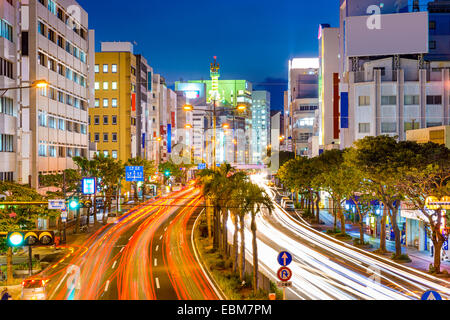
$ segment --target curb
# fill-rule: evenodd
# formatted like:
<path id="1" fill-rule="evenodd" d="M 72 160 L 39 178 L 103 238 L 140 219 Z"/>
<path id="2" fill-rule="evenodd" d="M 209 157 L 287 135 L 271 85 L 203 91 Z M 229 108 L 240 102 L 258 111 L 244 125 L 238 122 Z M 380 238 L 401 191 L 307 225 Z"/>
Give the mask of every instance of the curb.
<path id="1" fill-rule="evenodd" d="M 228 300 L 227 296 L 225 294 L 217 283 L 214 278 L 209 271 L 203 264 L 203 262 L 199 259 L 199 255 L 197 249 L 194 239 L 194 235 L 195 231 L 198 221 L 204 210 L 204 208 L 200 214 L 199 214 L 194 223 L 191 235 L 191 240 L 194 250 L 194 254 L 200 266 L 208 281 L 212 287 L 219 298 L 221 300 Z"/>

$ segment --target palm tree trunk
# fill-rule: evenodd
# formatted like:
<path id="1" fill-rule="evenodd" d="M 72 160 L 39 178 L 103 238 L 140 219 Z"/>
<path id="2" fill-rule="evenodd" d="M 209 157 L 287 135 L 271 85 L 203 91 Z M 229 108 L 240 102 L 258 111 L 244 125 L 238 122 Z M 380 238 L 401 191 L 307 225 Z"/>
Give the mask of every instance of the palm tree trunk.
<path id="1" fill-rule="evenodd" d="M 241 240 L 240 247 L 240 280 L 244 282 L 245 276 L 245 225 L 244 216 L 242 215 L 238 218 L 240 218 L 240 236 Z"/>
<path id="2" fill-rule="evenodd" d="M 257 230 L 255 218 L 256 218 L 256 213 L 252 212 L 252 219 L 251 223 L 252 237 L 253 257 L 253 285 L 254 293 L 256 296 L 258 289 L 258 279 L 259 279 L 258 275 L 259 271 L 258 264 L 258 258 L 257 243 L 256 232 Z"/>
<path id="3" fill-rule="evenodd" d="M 97 197 L 95 193 L 94 195 L 93 206 L 94 222 L 94 226 L 96 225 L 98 221 L 97 220 L 97 207 L 96 203 Z"/>
<path id="4" fill-rule="evenodd" d="M 14 278 L 13 271 L 13 263 L 12 259 L 13 255 L 12 249 L 10 246 L 7 251 L 7 285 L 12 285 L 13 283 Z"/>
<path id="5" fill-rule="evenodd" d="M 219 248 L 220 243 L 219 234 L 219 211 L 217 207 L 215 205 L 214 210 L 214 217 L 213 215 L 214 223 L 213 244 L 213 248 L 216 250 L 220 249 Z"/>
<path id="6" fill-rule="evenodd" d="M 223 250 L 225 258 L 228 258 L 229 254 L 228 253 L 228 235 L 227 224 L 228 218 L 229 212 L 228 214 L 228 209 L 225 209 L 222 215 L 222 242 Z"/>
<path id="7" fill-rule="evenodd" d="M 234 233 L 233 239 L 234 259 L 234 263 L 233 270 L 235 274 L 237 273 L 238 269 L 239 257 L 238 238 L 239 227 L 238 226 L 238 215 L 235 213 L 233 217 L 234 227 L 235 228 Z"/>

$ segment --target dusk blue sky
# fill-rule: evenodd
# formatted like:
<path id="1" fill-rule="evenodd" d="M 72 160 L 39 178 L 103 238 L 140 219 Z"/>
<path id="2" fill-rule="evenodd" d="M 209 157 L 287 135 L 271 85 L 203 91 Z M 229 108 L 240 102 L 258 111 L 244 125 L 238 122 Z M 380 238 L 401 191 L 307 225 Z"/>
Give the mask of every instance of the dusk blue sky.
<path id="1" fill-rule="evenodd" d="M 90 29 L 95 29 L 97 50 L 101 41 L 125 41 L 136 42 L 135 53 L 143 54 L 149 61 L 155 72 L 164 75 L 169 86 L 179 79 L 189 80 L 194 79 L 209 78 L 209 65 L 213 56 L 217 56 L 222 68 L 222 79 L 245 79 L 254 83 L 254 87 L 272 89 L 272 109 L 281 109 L 283 102 L 283 92 L 286 88 L 288 60 L 293 57 L 315 57 L 318 53 L 317 33 L 319 24 L 328 23 L 337 28 L 339 21 L 339 0 L 221 0 L 129 0 L 130 6 L 124 0 L 77 0 L 89 14 Z"/>

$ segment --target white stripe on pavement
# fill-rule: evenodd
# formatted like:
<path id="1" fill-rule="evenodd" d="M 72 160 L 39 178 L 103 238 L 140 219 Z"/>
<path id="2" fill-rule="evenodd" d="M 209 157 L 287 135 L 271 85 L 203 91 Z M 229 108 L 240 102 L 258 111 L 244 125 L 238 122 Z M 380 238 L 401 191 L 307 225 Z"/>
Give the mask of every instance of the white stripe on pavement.
<path id="1" fill-rule="evenodd" d="M 157 289 L 160 289 L 159 279 L 157 278 L 155 278 L 156 285 Z"/>

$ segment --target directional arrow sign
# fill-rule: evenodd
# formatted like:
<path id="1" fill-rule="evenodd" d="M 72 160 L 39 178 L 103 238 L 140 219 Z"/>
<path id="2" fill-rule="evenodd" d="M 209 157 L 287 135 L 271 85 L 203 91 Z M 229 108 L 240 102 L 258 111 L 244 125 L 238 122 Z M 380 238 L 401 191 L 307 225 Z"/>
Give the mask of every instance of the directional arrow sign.
<path id="1" fill-rule="evenodd" d="M 288 266 L 292 261 L 292 256 L 289 252 L 285 251 L 281 252 L 280 252 L 277 259 L 279 264 L 282 266 Z"/>
<path id="2" fill-rule="evenodd" d="M 277 275 L 279 279 L 279 280 L 284 281 L 286 282 L 290 280 L 292 276 L 292 272 L 289 268 L 285 267 L 283 267 L 278 270 Z"/>
<path id="3" fill-rule="evenodd" d="M 427 291 L 422 295 L 421 300 L 442 300 L 442 299 L 441 295 L 438 292 L 430 290 L 428 291 Z"/>

